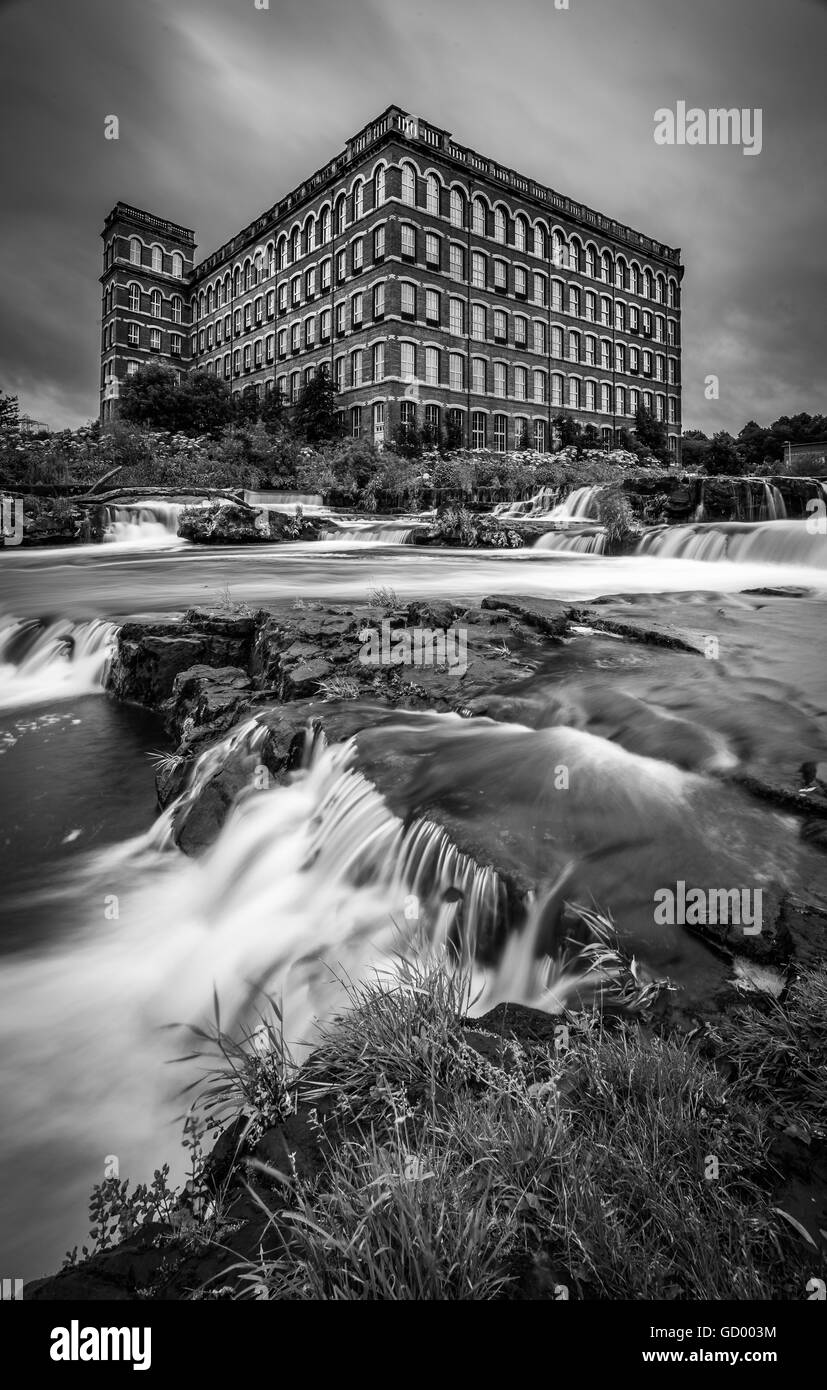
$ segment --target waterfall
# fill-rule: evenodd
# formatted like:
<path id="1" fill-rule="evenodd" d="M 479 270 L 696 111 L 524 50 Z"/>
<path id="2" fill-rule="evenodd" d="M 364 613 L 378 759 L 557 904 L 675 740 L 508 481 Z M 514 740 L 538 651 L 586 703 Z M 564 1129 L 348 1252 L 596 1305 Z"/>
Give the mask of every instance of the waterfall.
<path id="1" fill-rule="evenodd" d="M 322 530 L 319 538 L 324 541 L 334 541 L 341 545 L 391 544 L 408 545 L 413 543 L 413 537 L 417 530 L 427 530 L 427 523 L 416 517 L 404 517 L 399 519 L 369 520 L 354 520 L 350 518 L 332 518 L 336 523 Z"/>
<path id="2" fill-rule="evenodd" d="M 776 485 L 764 481 L 763 486 L 763 497 L 758 520 L 784 520 L 787 516 L 786 508 L 782 494 Z"/>
<path id="3" fill-rule="evenodd" d="M 129 503 L 109 504 L 104 509 L 104 543 L 118 543 L 156 548 L 160 546 L 183 543 L 178 541 L 178 520 L 183 504 L 159 500 L 152 500 Z"/>
<path id="4" fill-rule="evenodd" d="M 558 501 L 560 488 L 551 486 L 544 486 L 528 501 L 500 504 L 494 508 L 494 514 L 504 519 L 541 517 L 550 521 L 599 520 L 599 513 L 595 503 L 603 485 L 577 487 L 562 501 Z"/>
<path id="5" fill-rule="evenodd" d="M 574 533 L 562 531 L 552 531 L 537 538 L 532 548 L 541 551 L 552 551 L 602 555 L 605 551 L 606 533 L 602 530 Z"/>
<path id="6" fill-rule="evenodd" d="M 673 559 L 686 559 L 702 561 L 790 565 L 821 569 L 827 568 L 827 536 L 810 529 L 805 521 L 776 520 L 750 523 L 738 522 L 700 523 L 651 530 L 642 537 L 635 554 Z"/>
<path id="7" fill-rule="evenodd" d="M 0 629 L 0 709 L 9 709 L 27 705 L 50 703 L 94 692 L 103 688 L 118 629 L 114 623 L 100 620 L 81 622 L 6 619 Z"/>

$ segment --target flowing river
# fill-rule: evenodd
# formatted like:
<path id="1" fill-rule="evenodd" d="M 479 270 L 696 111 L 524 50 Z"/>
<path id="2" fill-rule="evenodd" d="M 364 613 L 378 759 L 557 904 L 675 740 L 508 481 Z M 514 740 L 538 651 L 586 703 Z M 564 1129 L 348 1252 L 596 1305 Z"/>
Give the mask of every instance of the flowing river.
<path id="1" fill-rule="evenodd" d="M 114 516 L 109 544 L 0 553 L 0 847 L 5 909 L 0 945 L 0 1263 L 4 1277 L 31 1278 L 57 1268 L 66 1249 L 83 1240 L 88 1192 L 114 1154 L 122 1177 L 143 1180 L 168 1157 L 180 1173 L 178 1088 L 191 1077 L 166 1065 L 192 1047 L 168 1026 L 205 1023 L 216 990 L 226 1017 L 244 1018 L 257 987 L 283 999 L 289 1039 L 300 1046 L 312 1038 L 313 1021 L 341 1004 L 340 976 L 361 977 L 402 948 L 409 895 L 429 904 L 438 934 L 451 930 L 450 888 L 478 920 L 497 918 L 499 887 L 483 853 L 487 844 L 539 882 L 575 858 L 588 866 L 577 889 L 607 903 L 652 974 L 682 970 L 697 983 L 720 974 L 719 964 L 689 937 L 670 953 L 642 926 L 653 885 L 716 870 L 719 881 L 827 887 L 818 825 L 727 781 L 734 768 L 802 792 L 827 759 L 827 679 L 821 646 L 827 590 L 827 541 L 800 521 L 702 524 L 650 531 L 633 554 L 618 559 L 573 548 L 554 532 L 523 552 L 439 550 L 387 543 L 388 529 L 359 524 L 345 534 L 314 543 L 205 548 L 176 542 L 168 517 Z M 211 849 L 194 861 L 170 846 L 167 821 L 157 813 L 151 753 L 171 751 L 157 716 L 113 701 L 102 688 L 118 625 L 128 616 L 225 603 L 277 609 L 299 599 L 365 603 L 377 588 L 392 588 L 402 600 L 431 596 L 469 603 L 491 594 L 610 601 L 611 612 L 716 638 L 716 660 L 627 641 L 585 628 L 526 675 L 507 709 L 493 701 L 480 719 L 398 712 L 361 737 L 358 766 L 348 743 L 318 748 L 296 780 L 240 805 Z M 537 975 L 538 917 L 480 969 L 481 1007 L 508 998 L 560 1006 Z M 464 855 L 433 825 L 408 820 L 425 786 L 473 835 L 483 866 Z M 563 762 L 581 771 L 563 814 L 547 793 L 549 770 Z M 391 806 L 370 777 L 370 767 L 398 759 L 398 805 Z M 234 735 L 254 749 L 259 732 L 253 724 Z"/>

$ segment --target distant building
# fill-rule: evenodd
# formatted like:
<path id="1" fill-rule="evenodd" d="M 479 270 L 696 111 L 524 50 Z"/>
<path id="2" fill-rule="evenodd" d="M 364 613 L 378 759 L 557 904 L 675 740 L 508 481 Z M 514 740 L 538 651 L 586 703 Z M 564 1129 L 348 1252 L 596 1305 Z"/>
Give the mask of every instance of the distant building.
<path id="1" fill-rule="evenodd" d="M 408 425 L 458 428 L 468 447 L 548 449 L 552 439 L 552 419 L 562 410 L 597 429 L 604 444 L 612 444 L 643 404 L 667 425 L 671 451 L 678 457 L 681 428 L 681 253 L 457 144 L 448 133 L 393 106 L 348 141 L 344 151 L 196 266 L 193 231 L 119 203 L 107 217 L 104 232 L 101 417 L 112 416 L 122 379 L 147 360 L 158 359 L 182 372 L 196 366 L 222 376 L 233 392 L 281 390 L 289 404 L 320 365 L 326 362 L 336 385 L 347 433 L 381 443 Z"/>
<path id="2" fill-rule="evenodd" d="M 795 444 L 787 442 L 784 447 L 785 451 L 784 460 L 786 472 L 798 476 L 827 476 L 827 440 Z"/>

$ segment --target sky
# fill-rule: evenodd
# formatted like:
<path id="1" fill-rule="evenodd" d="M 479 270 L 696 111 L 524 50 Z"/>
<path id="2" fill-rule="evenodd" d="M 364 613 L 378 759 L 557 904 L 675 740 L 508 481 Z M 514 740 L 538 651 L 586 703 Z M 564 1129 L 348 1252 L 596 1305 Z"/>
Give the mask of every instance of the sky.
<path id="1" fill-rule="evenodd" d="M 54 428 L 78 425 L 98 414 L 101 230 L 109 209 L 120 199 L 194 229 L 201 259 L 344 148 L 346 139 L 393 102 L 451 132 L 458 142 L 683 251 L 683 427 L 737 432 L 749 418 L 765 424 L 785 413 L 827 411 L 827 198 L 827 106 L 823 77 L 827 32 L 826 0 L 552 0 L 268 0 L 179 0 L 0 0 L 0 388 L 19 396 L 22 410 Z M 655 113 L 684 101 L 688 108 L 761 110 L 761 150 L 750 156 L 740 146 L 657 144 Z M 119 117 L 119 140 L 104 139 L 105 118 Z M 718 399 L 708 399 L 707 377 L 718 377 Z"/>

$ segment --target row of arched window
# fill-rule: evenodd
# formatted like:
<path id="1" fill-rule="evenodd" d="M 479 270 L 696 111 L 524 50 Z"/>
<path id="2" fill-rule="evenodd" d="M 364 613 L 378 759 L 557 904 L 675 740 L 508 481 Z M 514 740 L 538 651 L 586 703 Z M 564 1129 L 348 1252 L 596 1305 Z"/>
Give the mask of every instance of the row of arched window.
<path id="1" fill-rule="evenodd" d="M 149 313 L 153 318 L 160 319 L 168 317 L 175 323 L 182 324 L 184 320 L 184 301 L 181 295 L 174 294 L 168 299 L 169 310 L 168 315 L 164 313 L 164 298 L 160 289 L 155 288 L 148 292 L 138 282 L 129 282 L 126 287 L 128 308 L 131 313 Z M 103 301 L 103 309 L 104 317 L 111 313 L 115 307 L 115 286 L 110 284 L 104 292 Z"/>
<path id="2" fill-rule="evenodd" d="M 177 278 L 184 278 L 184 256 L 180 252 L 167 253 L 163 247 L 156 243 L 146 246 L 140 238 L 132 235 L 129 239 L 129 262 L 137 266 L 147 266 L 153 271 L 159 273 L 168 273 Z"/>

